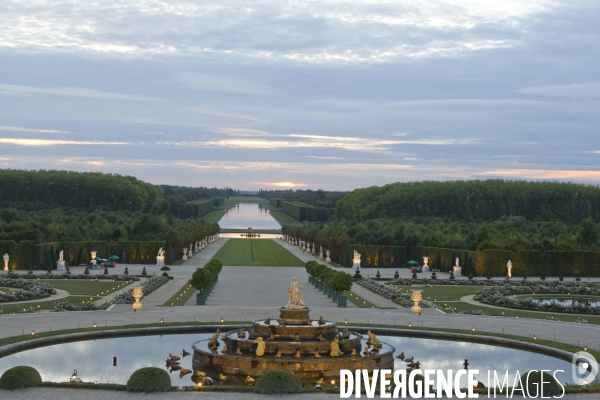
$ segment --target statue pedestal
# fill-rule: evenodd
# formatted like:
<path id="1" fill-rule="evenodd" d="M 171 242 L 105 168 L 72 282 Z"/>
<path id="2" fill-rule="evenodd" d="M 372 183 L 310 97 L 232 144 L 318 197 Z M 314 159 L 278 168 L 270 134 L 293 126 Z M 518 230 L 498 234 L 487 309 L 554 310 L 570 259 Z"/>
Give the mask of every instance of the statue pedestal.
<path id="1" fill-rule="evenodd" d="M 166 257 L 162 256 L 158 256 L 156 257 L 157 263 L 156 261 L 156 266 L 162 266 L 166 265 L 164 263 L 164 258 Z"/>
<path id="2" fill-rule="evenodd" d="M 61 260 L 57 261 L 57 270 L 60 271 L 65 271 L 65 261 L 59 261 Z"/>
<path id="3" fill-rule="evenodd" d="M 9 271 L 8 264 L 8 260 L 4 260 L 5 267 L 4 265 L 4 271 Z"/>
<path id="4" fill-rule="evenodd" d="M 182 259 L 182 260 L 187 261 L 188 259 L 187 255 L 184 253 Z"/>
<path id="5" fill-rule="evenodd" d="M 454 276 L 457 277 L 463 276 L 462 275 L 461 270 L 462 272 L 462 267 L 460 266 L 456 266 L 454 267 L 453 268 Z"/>
<path id="6" fill-rule="evenodd" d="M 430 267 L 427 265 L 422 267 L 422 272 L 430 272 Z"/>

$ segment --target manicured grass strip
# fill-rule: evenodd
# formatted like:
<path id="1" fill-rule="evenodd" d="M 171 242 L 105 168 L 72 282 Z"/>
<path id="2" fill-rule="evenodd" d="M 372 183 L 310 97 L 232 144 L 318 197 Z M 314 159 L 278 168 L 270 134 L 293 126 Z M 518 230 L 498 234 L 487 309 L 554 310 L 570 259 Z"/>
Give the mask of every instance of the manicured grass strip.
<path id="1" fill-rule="evenodd" d="M 219 260 L 224 266 L 296 266 L 300 267 L 305 266 L 303 262 L 283 247 L 274 241 L 269 239 L 229 239 L 213 258 Z"/>
<path id="2" fill-rule="evenodd" d="M 201 217 L 202 219 L 203 220 L 209 223 L 218 223 L 225 214 L 227 210 L 221 209 L 217 210 L 213 210 Z"/>
<path id="3" fill-rule="evenodd" d="M 352 292 L 346 292 L 346 296 L 348 300 L 349 301 L 354 304 L 360 308 L 379 308 L 370 302 L 360 296 L 357 295 Z"/>
<path id="4" fill-rule="evenodd" d="M 279 224 L 283 226 L 286 225 L 305 225 L 300 221 L 298 220 L 286 213 L 282 211 L 270 210 L 270 214 Z"/>
<path id="5" fill-rule="evenodd" d="M 422 290 L 423 299 L 434 301 L 434 299 L 438 301 L 458 301 L 461 297 L 474 294 L 484 289 L 482 286 L 430 286 L 406 286 L 394 285 L 395 288 L 401 289 L 406 292 L 412 289 Z"/>
<path id="6" fill-rule="evenodd" d="M 178 290 L 169 300 L 162 305 L 165 306 L 182 306 L 188 301 L 190 297 L 196 293 L 195 289 L 191 287 L 190 283 L 186 283 L 183 287 Z"/>
<path id="7" fill-rule="evenodd" d="M 65 290 L 71 295 L 98 296 L 104 296 L 129 285 L 132 282 L 126 281 L 117 281 L 87 280 L 62 280 L 56 279 L 54 280 L 41 280 L 38 282 L 44 282 L 57 289 Z"/>
<path id="8" fill-rule="evenodd" d="M 68 297 L 56 300 L 45 301 L 15 304 L 8 303 L 0 304 L 0 309 L 4 314 L 21 313 L 25 313 L 22 309 L 29 310 L 31 306 L 36 309 L 51 309 L 58 302 L 66 301 L 75 305 L 79 305 L 83 302 L 94 301 L 98 300 L 101 297 L 90 296 L 92 297 L 74 296 L 70 296 Z"/>
<path id="9" fill-rule="evenodd" d="M 600 316 L 585 314 L 553 313 L 546 311 L 523 311 L 511 308 L 497 308 L 487 307 L 484 305 L 477 305 L 460 302 L 453 302 L 446 305 L 456 308 L 455 312 L 467 311 L 471 312 L 479 310 L 489 313 L 490 316 L 499 316 L 516 318 L 517 317 L 522 318 L 539 319 L 546 320 L 548 315 L 561 321 L 568 322 L 575 322 L 579 319 L 585 319 L 589 325 L 590 324 L 600 325 Z M 444 307 L 444 303 L 437 301 L 438 305 L 442 308 Z"/>

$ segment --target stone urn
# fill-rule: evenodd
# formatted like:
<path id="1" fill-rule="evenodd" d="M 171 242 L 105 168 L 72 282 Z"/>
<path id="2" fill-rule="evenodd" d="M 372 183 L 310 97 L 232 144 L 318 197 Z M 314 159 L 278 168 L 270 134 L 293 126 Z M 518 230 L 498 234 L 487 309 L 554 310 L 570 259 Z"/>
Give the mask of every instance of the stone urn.
<path id="1" fill-rule="evenodd" d="M 185 248 L 183 248 L 183 253 L 182 260 L 187 261 L 187 259 L 188 259 L 186 254 L 187 252 L 187 247 Z"/>
<path id="2" fill-rule="evenodd" d="M 428 265 L 429 257 L 424 255 L 423 260 L 422 272 L 430 272 L 430 266 Z"/>
<path id="3" fill-rule="evenodd" d="M 413 290 L 411 294 L 411 299 L 414 303 L 414 306 L 410 309 L 414 313 L 421 313 L 421 308 L 418 303 L 422 300 L 422 291 L 420 290 Z"/>
<path id="4" fill-rule="evenodd" d="M 331 250 L 326 250 L 326 260 L 324 261 L 328 262 L 331 262 L 330 256 Z"/>
<path id="5" fill-rule="evenodd" d="M 134 311 L 142 310 L 142 304 L 140 300 L 143 296 L 143 288 L 141 287 L 134 287 L 133 289 L 133 293 L 132 295 L 135 300 L 135 302 L 132 306 Z"/>
<path id="6" fill-rule="evenodd" d="M 97 256 L 97 251 L 90 251 L 91 255 L 91 261 L 93 265 L 96 265 L 96 260 L 95 260 Z"/>

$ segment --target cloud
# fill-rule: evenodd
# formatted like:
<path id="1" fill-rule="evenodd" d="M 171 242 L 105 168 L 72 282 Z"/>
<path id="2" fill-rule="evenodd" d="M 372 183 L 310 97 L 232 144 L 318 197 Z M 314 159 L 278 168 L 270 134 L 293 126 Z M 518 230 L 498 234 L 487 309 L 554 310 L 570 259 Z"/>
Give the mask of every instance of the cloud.
<path id="1" fill-rule="evenodd" d="M 489 176 L 509 178 L 532 179 L 555 180 L 559 180 L 563 181 L 567 180 L 586 181 L 590 182 L 591 181 L 600 182 L 600 171 L 590 170 L 551 170 L 529 169 L 511 169 L 499 170 L 489 170 L 476 173 L 473 175 L 485 176 Z"/>
<path id="2" fill-rule="evenodd" d="M 92 98 L 110 100 L 152 101 L 157 99 L 155 98 L 134 95 L 113 93 L 96 90 L 80 88 L 68 87 L 44 88 L 24 86 L 20 86 L 8 84 L 0 84 L 0 91 L 4 91 L 7 93 L 30 94 L 35 95 L 53 95 Z"/>
<path id="3" fill-rule="evenodd" d="M 4 11 L 0 21 L 0 46 L 17 52 L 57 52 L 123 55 L 138 57 L 177 55 L 228 58 L 258 59 L 271 61 L 288 60 L 305 63 L 342 63 L 383 62 L 398 59 L 420 59 L 430 57 L 455 57 L 474 52 L 521 45 L 520 38 L 526 35 L 529 22 L 553 11 L 558 6 L 556 1 L 536 0 L 525 2 L 517 0 L 441 0 L 433 2 L 374 2 L 370 0 L 305 2 L 208 0 L 200 5 L 183 0 L 163 1 L 130 0 L 125 4 L 118 0 L 106 0 L 100 3 L 66 0 L 57 5 L 50 0 L 23 3 L 23 0 L 3 0 Z M 264 88 L 245 85 L 237 89 L 230 78 L 221 81 L 200 77 L 199 83 L 203 90 L 226 91 L 237 93 L 256 93 Z"/>
<path id="4" fill-rule="evenodd" d="M 262 185 L 264 185 L 274 187 L 282 187 L 287 188 L 304 187 L 308 185 L 302 183 L 286 182 L 255 182 L 255 184 Z"/>
<path id="5" fill-rule="evenodd" d="M 83 141 L 65 140 L 43 139 L 35 139 L 13 138 L 0 138 L 0 143 L 23 146 L 46 146 L 69 145 L 127 145 L 130 143 L 124 142 L 115 142 L 93 141 Z"/>
<path id="6" fill-rule="evenodd" d="M 261 95 L 267 95 L 274 94 L 275 90 L 253 82 L 240 79 L 231 78 L 221 75 L 206 73 L 180 73 L 175 76 L 175 80 L 190 89 L 195 90 L 216 92 Z"/>
<path id="7" fill-rule="evenodd" d="M 517 91 L 518 93 L 541 96 L 569 98 L 581 100 L 597 99 L 600 98 L 600 82 L 585 82 L 583 83 L 578 83 L 562 85 L 535 86 L 527 87 Z"/>
<path id="8" fill-rule="evenodd" d="M 37 129 L 20 127 L 6 126 L 0 126 L 0 131 L 24 132 L 46 133 L 70 133 L 66 131 L 53 130 L 45 129 Z"/>

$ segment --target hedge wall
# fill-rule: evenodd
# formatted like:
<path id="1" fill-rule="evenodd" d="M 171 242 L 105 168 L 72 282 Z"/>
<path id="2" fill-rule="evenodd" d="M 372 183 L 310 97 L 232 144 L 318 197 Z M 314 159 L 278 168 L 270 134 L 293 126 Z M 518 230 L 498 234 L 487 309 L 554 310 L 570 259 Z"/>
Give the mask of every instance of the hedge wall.
<path id="1" fill-rule="evenodd" d="M 212 199 L 197 200 L 178 205 L 178 216 L 183 219 L 194 217 L 200 217 L 206 214 L 214 209 L 215 200 L 211 198 Z"/>
<path id="2" fill-rule="evenodd" d="M 353 254 L 354 250 L 361 254 L 361 268 L 389 268 L 387 267 L 398 268 L 404 266 L 407 260 L 407 255 L 406 248 L 402 246 L 376 245 L 361 245 L 353 244 L 346 247 L 345 251 L 339 252 L 333 251 L 331 257 L 333 261 L 346 267 L 352 267 L 353 263 Z M 391 264 L 391 257 L 394 257 L 394 262 Z"/>
<path id="3" fill-rule="evenodd" d="M 335 213 L 335 208 L 315 207 L 307 204 L 296 202 L 281 201 L 282 210 L 293 217 L 301 221 L 320 222 L 326 222 Z"/>
<path id="4" fill-rule="evenodd" d="M 561 251 L 551 250 L 547 251 L 531 250 L 523 250 L 515 252 L 508 250 L 489 250 L 477 251 L 476 275 L 506 276 L 507 272 L 506 264 L 509 259 L 513 262 L 512 276 L 543 276 L 548 277 L 569 276 L 596 277 L 600 276 L 600 251 Z"/>
<path id="5" fill-rule="evenodd" d="M 214 198 L 213 196 L 214 206 L 214 207 L 218 207 L 223 204 L 224 204 L 225 200 L 225 197 L 223 196 L 215 196 Z"/>
<path id="6" fill-rule="evenodd" d="M 455 265 L 455 261 L 456 257 L 459 257 L 459 261 L 462 268 L 461 272 L 463 276 L 468 276 L 469 272 L 473 272 L 473 275 L 477 275 L 475 265 L 477 262 L 477 252 L 473 251 L 445 248 L 419 246 L 415 248 L 415 259 L 421 266 L 423 263 L 423 256 L 428 256 L 429 260 L 428 265 L 432 268 L 445 272 L 449 272 Z"/>
<path id="7" fill-rule="evenodd" d="M 283 199 L 279 198 L 271 197 L 270 200 L 270 204 L 275 207 L 280 208 L 282 208 L 282 205 Z"/>
<path id="8" fill-rule="evenodd" d="M 104 242 L 100 241 L 80 242 L 57 242 L 34 245 L 29 241 L 23 241 L 19 243 L 12 241 L 0 241 L 0 251 L 2 255 L 8 253 L 10 257 L 9 266 L 12 269 L 27 270 L 35 266 L 39 269 L 47 270 L 56 268 L 56 262 L 59 258 L 60 250 L 64 251 L 64 258 L 71 266 L 90 262 L 90 251 L 97 251 L 97 255 L 101 258 L 107 258 L 114 254 L 123 259 L 123 251 L 127 256 L 125 260 L 119 260 L 120 263 L 149 264 L 154 264 L 156 256 L 160 247 L 165 247 L 165 241 L 156 241 L 144 242 L 140 241 L 126 242 Z"/>

